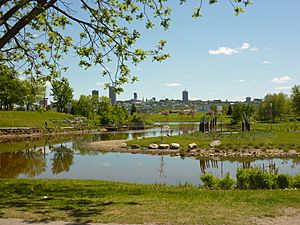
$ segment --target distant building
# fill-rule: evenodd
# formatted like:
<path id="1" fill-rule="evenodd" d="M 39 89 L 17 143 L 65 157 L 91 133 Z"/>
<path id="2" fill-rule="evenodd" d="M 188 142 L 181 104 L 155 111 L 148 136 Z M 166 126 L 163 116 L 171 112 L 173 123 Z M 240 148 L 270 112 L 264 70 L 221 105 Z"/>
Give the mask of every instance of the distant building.
<path id="1" fill-rule="evenodd" d="M 116 95 L 115 88 L 110 86 L 109 89 L 109 97 L 111 101 L 111 104 L 114 105 L 116 104 Z"/>
<path id="2" fill-rule="evenodd" d="M 134 93 L 134 101 L 137 101 L 138 100 L 137 93 Z"/>
<path id="3" fill-rule="evenodd" d="M 187 101 L 188 103 L 188 91 L 184 90 L 182 93 L 182 101 L 186 103 Z"/>
<path id="4" fill-rule="evenodd" d="M 99 99 L 99 91 L 97 90 L 93 90 L 92 93 L 92 97 L 94 97 L 98 99 Z"/>
<path id="5" fill-rule="evenodd" d="M 246 97 L 246 102 L 249 103 L 251 102 L 251 97 Z"/>

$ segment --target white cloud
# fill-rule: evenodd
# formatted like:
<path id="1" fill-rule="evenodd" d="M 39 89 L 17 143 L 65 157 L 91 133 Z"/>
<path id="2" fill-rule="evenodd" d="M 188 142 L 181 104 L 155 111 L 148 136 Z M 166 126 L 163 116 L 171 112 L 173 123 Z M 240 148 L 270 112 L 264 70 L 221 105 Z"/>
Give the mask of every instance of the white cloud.
<path id="1" fill-rule="evenodd" d="M 101 87 L 105 87 L 105 84 L 100 82 L 97 82 L 96 85 Z"/>
<path id="2" fill-rule="evenodd" d="M 289 86 L 284 86 L 280 87 L 276 87 L 275 90 L 280 91 L 292 90 L 290 89 L 293 87 Z"/>
<path id="3" fill-rule="evenodd" d="M 260 50 L 256 47 L 253 48 L 251 48 L 250 51 L 255 51 L 255 52 Z"/>
<path id="4" fill-rule="evenodd" d="M 289 76 L 282 76 L 284 77 L 279 77 L 272 79 L 271 83 L 280 84 L 288 83 L 288 82 L 292 81 L 292 78 Z"/>
<path id="5" fill-rule="evenodd" d="M 239 52 L 238 51 L 238 50 L 226 47 L 219 47 L 218 49 L 214 50 L 209 50 L 209 52 L 208 50 L 209 54 L 216 55 L 220 55 L 222 54 L 227 55 L 231 55 Z"/>
<path id="6" fill-rule="evenodd" d="M 240 82 L 241 83 L 246 81 L 243 79 L 238 79 L 240 80 L 236 80 L 236 82 Z"/>
<path id="7" fill-rule="evenodd" d="M 243 45 L 238 49 L 244 50 L 248 49 L 250 46 L 250 44 L 245 42 L 241 44 Z"/>
<path id="8" fill-rule="evenodd" d="M 143 71 L 143 68 L 138 67 L 136 70 L 139 71 Z"/>
<path id="9" fill-rule="evenodd" d="M 273 64 L 273 62 L 266 60 L 262 62 L 263 65 L 270 64 L 268 65 Z"/>
<path id="10" fill-rule="evenodd" d="M 166 83 L 165 86 L 170 87 L 178 87 L 182 85 L 179 83 Z"/>

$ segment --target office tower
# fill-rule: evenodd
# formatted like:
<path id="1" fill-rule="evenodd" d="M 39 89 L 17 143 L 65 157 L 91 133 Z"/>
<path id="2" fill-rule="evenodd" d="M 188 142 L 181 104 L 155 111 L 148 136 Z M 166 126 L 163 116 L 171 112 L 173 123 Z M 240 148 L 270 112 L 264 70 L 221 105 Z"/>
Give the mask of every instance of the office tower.
<path id="1" fill-rule="evenodd" d="M 184 90 L 182 93 L 182 101 L 184 102 L 188 102 L 188 91 Z"/>
<path id="2" fill-rule="evenodd" d="M 115 88 L 111 86 L 109 88 L 109 97 L 111 101 L 111 104 L 114 105 L 116 104 L 116 95 Z"/>

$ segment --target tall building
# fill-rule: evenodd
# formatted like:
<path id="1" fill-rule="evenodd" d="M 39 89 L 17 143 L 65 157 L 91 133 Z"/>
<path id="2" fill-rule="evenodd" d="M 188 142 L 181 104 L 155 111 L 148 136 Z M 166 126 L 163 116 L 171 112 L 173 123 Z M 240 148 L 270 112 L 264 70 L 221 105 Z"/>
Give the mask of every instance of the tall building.
<path id="1" fill-rule="evenodd" d="M 114 105 L 116 104 L 116 95 L 115 88 L 111 86 L 109 88 L 109 97 L 111 101 L 111 104 Z"/>
<path id="2" fill-rule="evenodd" d="M 188 102 L 188 91 L 184 90 L 182 93 L 182 101 L 184 102 Z"/>
<path id="3" fill-rule="evenodd" d="M 138 97 L 137 98 L 137 93 L 134 93 L 134 101 L 135 101 L 139 100 L 137 99 Z"/>
<path id="4" fill-rule="evenodd" d="M 249 103 L 251 102 L 251 97 L 246 97 L 246 102 Z"/>
<path id="5" fill-rule="evenodd" d="M 94 97 L 98 99 L 99 99 L 99 91 L 97 90 L 93 90 L 92 93 L 92 97 Z"/>

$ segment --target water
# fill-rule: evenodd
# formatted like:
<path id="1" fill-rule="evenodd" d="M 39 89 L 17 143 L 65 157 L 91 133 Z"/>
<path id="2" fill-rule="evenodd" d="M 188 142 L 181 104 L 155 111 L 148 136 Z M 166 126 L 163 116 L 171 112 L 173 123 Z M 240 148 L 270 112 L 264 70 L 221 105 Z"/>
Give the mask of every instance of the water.
<path id="1" fill-rule="evenodd" d="M 119 132 L 89 135 L 84 135 L 73 138 L 58 140 L 49 139 L 33 143 L 1 144 L 0 149 L 11 149 L 8 151 L 0 152 L 0 178 L 58 178 L 89 179 L 106 180 L 136 183 L 153 183 L 168 184 L 172 185 L 188 183 L 196 185 L 200 185 L 200 175 L 206 173 L 212 173 L 219 177 L 224 177 L 228 171 L 234 178 L 237 168 L 248 168 L 251 166 L 259 167 L 269 171 L 294 175 L 300 173 L 300 158 L 288 159 L 256 160 L 244 161 L 233 161 L 199 160 L 192 158 L 185 158 L 166 156 L 155 156 L 139 154 L 113 153 L 101 153 L 92 151 L 88 151 L 83 148 L 84 143 L 92 141 L 118 139 L 132 139 L 153 136 L 158 136 L 162 133 L 160 128 L 153 128 L 153 129 L 142 131 L 137 131 Z M 170 129 L 162 131 L 164 135 L 170 134 L 172 129 L 174 134 L 179 133 L 192 132 L 198 129 L 198 124 L 169 124 Z"/>

